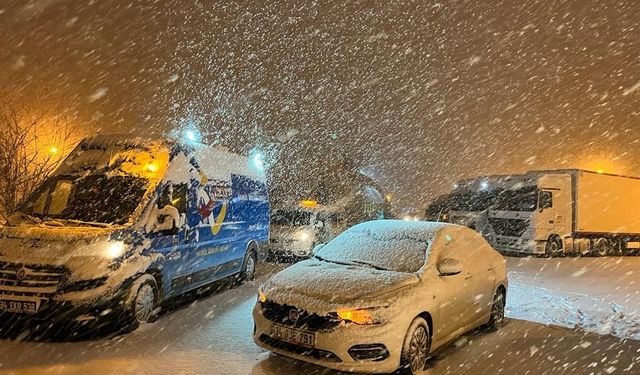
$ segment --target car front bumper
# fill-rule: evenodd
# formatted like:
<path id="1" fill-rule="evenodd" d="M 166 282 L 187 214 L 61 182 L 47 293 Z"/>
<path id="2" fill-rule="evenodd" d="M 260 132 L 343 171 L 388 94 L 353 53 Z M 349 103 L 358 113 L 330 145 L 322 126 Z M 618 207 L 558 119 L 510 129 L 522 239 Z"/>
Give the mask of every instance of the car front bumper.
<path id="1" fill-rule="evenodd" d="M 313 332 L 315 336 L 315 344 L 313 348 L 292 344 L 270 336 L 272 328 L 275 324 L 262 314 L 261 304 L 259 303 L 254 306 L 253 314 L 255 325 L 254 340 L 257 345 L 272 352 L 317 365 L 340 371 L 364 373 L 390 373 L 396 371 L 400 366 L 400 361 L 405 332 L 398 332 L 391 323 L 366 326 L 350 325 L 342 324 L 332 329 Z M 354 347 L 358 348 L 369 347 L 378 349 L 383 347 L 386 354 L 377 359 L 361 360 L 355 360 L 349 352 Z"/>

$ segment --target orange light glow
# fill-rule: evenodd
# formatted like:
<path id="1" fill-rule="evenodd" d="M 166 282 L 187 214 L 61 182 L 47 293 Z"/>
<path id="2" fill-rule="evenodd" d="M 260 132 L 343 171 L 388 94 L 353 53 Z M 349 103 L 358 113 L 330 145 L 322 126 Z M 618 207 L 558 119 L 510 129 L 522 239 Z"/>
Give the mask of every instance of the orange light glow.
<path id="1" fill-rule="evenodd" d="M 258 298 L 261 303 L 265 303 L 267 300 L 267 298 L 265 294 L 260 290 L 258 292 Z"/>
<path id="2" fill-rule="evenodd" d="M 59 148 L 56 146 L 51 146 L 49 149 L 50 154 L 53 154 L 54 155 L 58 153 L 59 152 Z"/>
<path id="3" fill-rule="evenodd" d="M 341 310 L 336 313 L 342 320 L 352 322 L 356 324 L 363 325 L 368 325 L 373 324 L 374 319 L 372 315 L 368 311 L 364 310 Z"/>
<path id="4" fill-rule="evenodd" d="M 306 208 L 317 208 L 319 205 L 317 201 L 315 200 L 304 200 L 300 201 L 300 206 Z"/>
<path id="5" fill-rule="evenodd" d="M 147 170 L 152 173 L 154 173 L 158 171 L 159 169 L 158 165 L 154 163 L 149 163 L 147 166 Z"/>

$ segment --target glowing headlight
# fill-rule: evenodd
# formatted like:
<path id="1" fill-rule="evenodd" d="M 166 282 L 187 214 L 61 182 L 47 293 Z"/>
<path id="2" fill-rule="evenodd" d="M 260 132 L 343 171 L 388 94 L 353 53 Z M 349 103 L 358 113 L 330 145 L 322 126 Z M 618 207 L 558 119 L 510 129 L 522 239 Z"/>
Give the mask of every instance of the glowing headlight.
<path id="1" fill-rule="evenodd" d="M 350 322 L 361 325 L 369 325 L 374 324 L 374 317 L 369 311 L 365 310 L 341 310 L 336 313 L 342 320 Z"/>
<path id="2" fill-rule="evenodd" d="M 266 294 L 260 289 L 258 291 L 258 299 L 260 303 L 265 303 L 267 300 Z"/>
<path id="3" fill-rule="evenodd" d="M 113 259 L 117 258 L 123 255 L 126 247 L 124 243 L 119 241 L 116 242 L 108 243 L 104 253 L 105 257 Z"/>
<path id="4" fill-rule="evenodd" d="M 301 231 L 303 232 L 298 232 L 296 235 L 297 239 L 301 241 L 307 241 L 310 237 L 309 233 L 305 231 Z"/>

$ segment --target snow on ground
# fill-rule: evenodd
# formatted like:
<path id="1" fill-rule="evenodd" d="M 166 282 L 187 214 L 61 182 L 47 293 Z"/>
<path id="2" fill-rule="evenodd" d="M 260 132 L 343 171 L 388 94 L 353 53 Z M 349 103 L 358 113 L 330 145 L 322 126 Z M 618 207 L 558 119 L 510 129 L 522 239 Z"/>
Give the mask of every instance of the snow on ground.
<path id="1" fill-rule="evenodd" d="M 291 374 L 338 375 L 338 373 L 266 352 L 255 345 L 251 337 L 252 328 L 251 309 L 256 300 L 256 288 L 283 265 L 261 264 L 258 280 L 178 305 L 161 315 L 157 321 L 127 335 L 76 342 L 0 341 L 0 375 L 24 375 L 149 374 L 167 375 L 186 374 L 272 375 Z M 494 333 L 478 332 L 467 335 L 440 353 L 431 362 L 427 375 L 484 374 L 637 374 L 636 364 L 640 362 L 640 342 L 599 335 L 582 331 L 509 319 L 503 329 Z M 535 291 L 550 298 L 553 303 L 564 298 L 574 304 L 576 295 L 598 296 L 629 308 L 637 299 L 633 278 L 640 259 L 594 259 L 508 259 L 512 280 L 509 306 L 511 315 L 519 314 L 531 318 L 557 315 L 555 323 L 564 325 L 556 305 L 544 304 L 534 296 L 522 296 L 523 288 L 536 287 L 545 289 Z M 565 271 L 582 272 L 582 268 L 591 270 L 592 279 L 585 275 L 567 276 Z M 607 288 L 614 288 L 621 287 L 612 294 Z"/>
<path id="2" fill-rule="evenodd" d="M 510 285 L 507 303 L 507 317 L 548 324 L 580 328 L 600 334 L 608 334 L 623 338 L 640 339 L 640 258 L 632 257 L 612 257 L 608 258 L 561 258 L 555 259 L 523 258 L 508 258 L 509 281 Z"/>

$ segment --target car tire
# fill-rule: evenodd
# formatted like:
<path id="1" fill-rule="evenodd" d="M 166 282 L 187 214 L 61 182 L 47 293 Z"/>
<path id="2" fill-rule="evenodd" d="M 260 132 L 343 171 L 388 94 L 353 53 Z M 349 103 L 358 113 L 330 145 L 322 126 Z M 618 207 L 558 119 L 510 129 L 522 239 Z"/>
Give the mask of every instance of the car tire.
<path id="1" fill-rule="evenodd" d="M 506 296 L 504 291 L 501 287 L 495 293 L 491 309 L 491 313 L 489 321 L 485 327 L 487 331 L 496 331 L 501 328 L 504 324 L 505 316 Z"/>
<path id="2" fill-rule="evenodd" d="M 242 270 L 240 276 L 240 281 L 250 281 L 254 280 L 255 276 L 256 269 L 257 263 L 257 258 L 255 250 L 250 249 L 245 257 L 243 264 Z"/>
<path id="3" fill-rule="evenodd" d="M 545 256 L 550 257 L 557 257 L 563 254 L 563 242 L 561 238 L 557 235 L 553 235 L 548 238 L 546 242 L 545 249 Z"/>
<path id="4" fill-rule="evenodd" d="M 429 355 L 431 344 L 431 333 L 427 321 L 421 317 L 417 317 L 412 322 L 407 332 L 402 349 L 401 360 L 402 369 L 407 374 L 415 375 L 423 372 Z"/>

